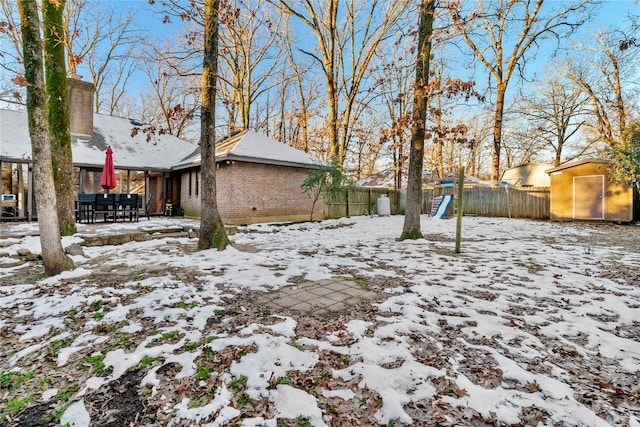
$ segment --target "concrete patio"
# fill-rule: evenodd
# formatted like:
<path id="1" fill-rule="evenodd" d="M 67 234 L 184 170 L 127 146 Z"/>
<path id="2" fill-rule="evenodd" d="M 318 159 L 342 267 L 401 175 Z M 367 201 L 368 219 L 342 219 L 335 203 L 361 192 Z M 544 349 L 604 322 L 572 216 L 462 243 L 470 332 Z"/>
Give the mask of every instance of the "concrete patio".
<path id="1" fill-rule="evenodd" d="M 273 310 L 289 309 L 316 316 L 321 316 L 340 312 L 361 304 L 368 304 L 379 296 L 351 278 L 338 276 L 331 279 L 316 281 L 306 281 L 300 284 L 285 287 L 273 292 L 265 293 L 255 301 L 259 304 L 263 304 Z"/>

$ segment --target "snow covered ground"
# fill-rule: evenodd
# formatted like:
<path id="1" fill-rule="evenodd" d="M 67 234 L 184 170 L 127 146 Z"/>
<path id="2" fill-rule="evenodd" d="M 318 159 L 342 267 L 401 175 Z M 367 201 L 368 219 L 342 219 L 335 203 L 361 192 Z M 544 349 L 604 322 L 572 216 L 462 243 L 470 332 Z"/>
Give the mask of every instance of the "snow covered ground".
<path id="1" fill-rule="evenodd" d="M 462 254 L 454 254 L 455 220 L 422 219 L 423 240 L 398 242 L 404 217 L 364 217 L 288 225 L 255 225 L 241 228 L 231 238 L 234 246 L 222 251 L 195 251 L 195 239 L 171 237 L 116 246 L 84 247 L 84 256 L 73 256 L 77 269 L 44 279 L 34 263 L 0 269 L 0 409 L 0 424 L 22 425 L 36 419 L 54 425 L 196 425 L 227 426 L 476 425 L 640 426 L 640 227 L 545 222 L 499 218 L 464 217 Z M 332 316 L 317 318 L 294 312 L 274 312 L 255 303 L 257 296 L 305 280 L 329 279 L 345 276 L 378 293 L 379 299 Z M 37 231 L 36 224 L 2 224 L 7 235 L 0 248 L 0 261 L 16 257 L 19 251 L 40 252 L 37 236 L 19 236 Z M 196 221 L 160 218 L 134 223 L 80 225 L 79 234 L 63 240 L 65 246 L 82 241 L 80 234 L 117 233 L 141 226 L 184 225 L 198 228 Z"/>

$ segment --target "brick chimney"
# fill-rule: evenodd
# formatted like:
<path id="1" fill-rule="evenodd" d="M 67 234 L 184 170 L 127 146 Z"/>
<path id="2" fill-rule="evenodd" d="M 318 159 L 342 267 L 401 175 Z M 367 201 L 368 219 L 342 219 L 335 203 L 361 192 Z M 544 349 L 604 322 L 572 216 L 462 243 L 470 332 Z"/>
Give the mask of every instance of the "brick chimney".
<path id="1" fill-rule="evenodd" d="M 94 88 L 93 84 L 85 81 L 81 80 L 82 76 L 71 74 L 67 77 L 68 91 L 69 116 L 70 122 L 70 132 L 76 134 L 93 135 L 94 131 L 93 126 Z"/>

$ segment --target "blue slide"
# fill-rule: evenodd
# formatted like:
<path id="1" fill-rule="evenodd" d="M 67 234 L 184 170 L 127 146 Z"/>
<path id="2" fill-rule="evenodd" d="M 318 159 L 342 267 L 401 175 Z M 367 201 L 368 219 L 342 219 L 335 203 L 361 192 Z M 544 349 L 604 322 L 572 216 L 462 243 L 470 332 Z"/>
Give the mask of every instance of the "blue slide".
<path id="1" fill-rule="evenodd" d="M 443 195 L 440 201 L 436 210 L 432 215 L 432 217 L 440 219 L 442 219 L 449 208 L 453 200 L 453 195 Z"/>

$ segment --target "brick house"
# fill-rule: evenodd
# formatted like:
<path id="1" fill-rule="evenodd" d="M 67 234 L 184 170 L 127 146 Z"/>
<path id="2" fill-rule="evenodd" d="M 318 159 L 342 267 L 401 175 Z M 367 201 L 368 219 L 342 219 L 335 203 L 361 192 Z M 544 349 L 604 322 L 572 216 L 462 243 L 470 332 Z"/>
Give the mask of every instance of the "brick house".
<path id="1" fill-rule="evenodd" d="M 188 216 L 199 216 L 201 188 L 199 180 L 200 166 L 199 148 L 194 144 L 171 135 L 154 135 L 149 141 L 143 131 L 133 132 L 144 128 L 144 124 L 131 119 L 93 113 L 93 85 L 75 78 L 69 80 L 69 96 L 71 141 L 77 193 L 98 193 L 103 191 L 99 185 L 107 147 L 112 147 L 118 186 L 111 192 L 139 194 L 142 200 L 149 200 L 149 214 L 162 215 L 166 210 L 166 203 L 171 200 L 175 213 L 178 207 Z M 319 166 L 318 162 L 307 154 L 251 131 L 244 131 L 218 141 L 216 149 L 218 204 L 220 213 L 226 223 L 241 224 L 268 221 L 292 221 L 309 220 L 312 202 L 310 195 L 301 193 L 300 185 L 308 175 L 308 170 Z M 0 220 L 32 220 L 37 218 L 32 186 L 31 147 L 26 111 L 0 109 L 0 186 L 2 190 L 2 208 Z M 318 202 L 313 218 L 322 218 L 324 206 Z"/>
<path id="2" fill-rule="evenodd" d="M 100 181 L 107 147 L 112 147 L 118 185 L 110 192 L 137 194 L 144 200 L 149 199 L 149 214 L 162 214 L 164 210 L 164 196 L 170 183 L 173 165 L 196 151 L 196 145 L 171 135 L 157 135 L 149 141 L 143 131 L 133 135 L 134 130 L 144 124 L 131 119 L 93 113 L 93 85 L 74 78 L 69 78 L 69 97 L 71 144 L 77 193 L 101 193 Z M 11 220 L 35 220 L 37 216 L 32 184 L 33 174 L 31 162 L 31 143 L 26 110 L 0 109 L 0 181 L 3 203 L 0 221 Z"/>
<path id="3" fill-rule="evenodd" d="M 225 223 L 234 224 L 281 221 L 301 221 L 310 219 L 313 200 L 311 195 L 302 193 L 301 185 L 308 175 L 308 170 L 319 167 L 319 162 L 308 154 L 255 132 L 245 130 L 233 134 L 217 142 L 216 147 L 216 156 L 217 168 L 216 173 L 218 210 Z M 200 153 L 198 152 L 174 167 L 174 177 L 180 184 L 180 191 L 176 198 L 187 216 L 199 216 L 202 191 L 207 191 L 200 186 Z M 313 218 L 323 218 L 324 205 L 320 200 L 315 206 Z"/>

